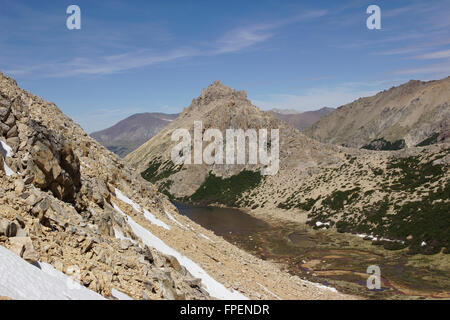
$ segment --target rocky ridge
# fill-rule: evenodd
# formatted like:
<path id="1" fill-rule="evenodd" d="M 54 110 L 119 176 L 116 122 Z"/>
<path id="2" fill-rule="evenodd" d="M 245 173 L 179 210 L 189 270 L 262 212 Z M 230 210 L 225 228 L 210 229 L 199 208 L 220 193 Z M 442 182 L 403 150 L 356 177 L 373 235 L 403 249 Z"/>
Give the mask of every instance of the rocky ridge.
<path id="1" fill-rule="evenodd" d="M 361 98 L 349 104 L 340 107 L 327 115 L 305 131 L 306 135 L 323 142 L 351 147 L 360 148 L 379 138 L 391 143 L 402 142 L 406 147 L 416 146 L 429 139 L 428 144 L 447 141 L 450 134 L 450 76 L 445 79 L 425 82 L 412 80 L 402 85 L 383 91 L 372 97 Z"/>

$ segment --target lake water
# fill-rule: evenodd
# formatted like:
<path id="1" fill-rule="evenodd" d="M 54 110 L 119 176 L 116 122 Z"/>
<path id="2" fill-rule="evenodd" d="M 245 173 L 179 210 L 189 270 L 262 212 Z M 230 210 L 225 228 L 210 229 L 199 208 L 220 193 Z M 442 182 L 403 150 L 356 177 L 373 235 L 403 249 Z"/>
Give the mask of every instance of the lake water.
<path id="1" fill-rule="evenodd" d="M 407 254 L 406 250 L 396 251 L 389 251 L 349 234 L 341 234 L 331 230 L 314 230 L 300 223 L 282 222 L 269 224 L 239 209 L 200 206 L 178 203 L 174 203 L 181 213 L 202 226 L 257 257 L 282 263 L 287 271 L 308 280 L 335 287 L 342 292 L 363 296 L 370 299 L 407 299 L 420 297 L 425 298 L 450 298 L 450 280 L 448 276 L 450 269 L 450 255 L 438 256 L 429 256 L 418 259 Z M 366 271 L 369 265 L 376 265 L 381 268 L 382 286 L 381 290 L 373 291 L 367 289 L 366 282 L 368 275 Z"/>

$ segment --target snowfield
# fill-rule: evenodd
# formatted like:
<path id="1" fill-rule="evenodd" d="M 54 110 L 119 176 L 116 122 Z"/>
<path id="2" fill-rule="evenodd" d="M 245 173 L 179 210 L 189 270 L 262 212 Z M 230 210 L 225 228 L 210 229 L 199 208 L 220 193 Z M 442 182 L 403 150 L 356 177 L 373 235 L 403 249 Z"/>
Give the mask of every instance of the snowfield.
<path id="1" fill-rule="evenodd" d="M 106 298 L 82 286 L 75 282 L 69 277 L 53 268 L 52 266 L 45 263 L 40 263 L 40 268 L 30 264 L 4 247 L 0 246 L 0 296 L 5 296 L 17 300 L 102 300 Z"/>

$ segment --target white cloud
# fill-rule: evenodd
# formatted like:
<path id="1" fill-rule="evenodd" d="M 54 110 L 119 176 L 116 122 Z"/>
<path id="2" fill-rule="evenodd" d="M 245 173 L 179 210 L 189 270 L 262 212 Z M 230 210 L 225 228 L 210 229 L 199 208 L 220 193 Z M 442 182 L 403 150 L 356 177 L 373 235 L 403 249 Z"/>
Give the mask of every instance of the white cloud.
<path id="1" fill-rule="evenodd" d="M 328 12 L 325 10 L 311 10 L 295 16 L 285 19 L 264 23 L 241 26 L 230 31 L 205 46 L 188 46 L 175 48 L 164 52 L 156 52 L 150 49 L 142 49 L 111 56 L 99 55 L 92 57 L 78 57 L 62 61 L 55 62 L 35 63 L 34 65 L 22 66 L 18 68 L 11 68 L 5 72 L 13 76 L 26 74 L 39 71 L 40 76 L 57 77 L 65 77 L 81 75 L 101 75 L 112 74 L 134 69 L 141 68 L 189 57 L 204 56 L 210 56 L 238 52 L 266 41 L 276 35 L 276 30 L 285 26 L 295 23 L 324 16 Z"/>
<path id="2" fill-rule="evenodd" d="M 450 73 L 450 61 L 446 61 L 445 63 L 435 64 L 430 65 L 426 66 L 409 68 L 400 70 L 394 71 L 394 74 L 411 75 L 418 75 L 431 74 L 436 78 L 444 77 L 449 75 Z"/>
<path id="3" fill-rule="evenodd" d="M 438 51 L 421 55 L 415 57 L 415 58 L 420 59 L 435 59 L 450 58 L 450 50 L 441 50 L 443 51 Z"/>
<path id="4" fill-rule="evenodd" d="M 340 86 L 335 88 L 318 88 L 310 89 L 303 94 L 298 95 L 292 94 L 271 94 L 261 99 L 256 99 L 252 101 L 254 105 L 266 110 L 274 108 L 289 109 L 293 109 L 303 111 L 317 110 L 323 107 L 337 107 L 351 102 L 359 98 L 364 97 L 371 96 L 377 93 L 380 90 L 355 90 L 348 87 L 344 87 Z"/>

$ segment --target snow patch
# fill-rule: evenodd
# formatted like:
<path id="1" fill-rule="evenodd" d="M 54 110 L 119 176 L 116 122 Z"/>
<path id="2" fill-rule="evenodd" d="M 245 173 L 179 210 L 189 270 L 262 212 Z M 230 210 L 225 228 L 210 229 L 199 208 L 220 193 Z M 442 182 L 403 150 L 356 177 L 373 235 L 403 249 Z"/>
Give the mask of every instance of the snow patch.
<path id="1" fill-rule="evenodd" d="M 124 236 L 122 232 L 115 228 L 113 228 L 115 236 L 115 238 L 119 239 L 120 240 L 128 240 L 132 242 L 134 245 L 136 242 L 134 240 L 128 237 Z"/>
<path id="2" fill-rule="evenodd" d="M 323 223 L 319 221 L 317 221 L 316 224 L 317 227 L 326 226 L 330 226 L 330 223 L 329 222 Z"/>
<path id="3" fill-rule="evenodd" d="M 210 241 L 212 241 L 210 238 L 205 235 L 201 233 L 200 232 L 199 236 Z"/>
<path id="4" fill-rule="evenodd" d="M 13 175 L 14 173 L 14 172 L 7 164 L 5 160 L 6 157 L 12 157 L 13 155 L 12 149 L 9 145 L 4 142 L 0 140 L 0 150 L 2 154 L 4 167 L 6 175 L 9 176 Z"/>
<path id="5" fill-rule="evenodd" d="M 6 296 L 18 300 L 97 300 L 104 299 L 104 297 L 74 282 L 71 278 L 55 269 L 50 265 L 43 263 L 40 264 L 40 268 L 30 264 L 4 247 L 0 246 L 0 296 Z"/>
<path id="6" fill-rule="evenodd" d="M 169 217 L 168 218 L 180 226 L 180 227 L 184 228 L 186 227 L 182 224 L 171 215 L 170 213 L 165 210 L 165 214 Z"/>
<path id="7" fill-rule="evenodd" d="M 151 247 L 153 247 L 157 250 L 166 255 L 171 255 L 175 257 L 181 265 L 185 267 L 194 277 L 201 279 L 203 284 L 210 295 L 218 299 L 227 300 L 247 300 L 248 298 L 236 291 L 231 291 L 207 274 L 206 271 L 190 259 L 183 255 L 166 244 L 160 239 L 154 235 L 148 230 L 137 223 L 130 217 L 126 215 L 119 209 L 118 212 L 126 217 L 129 225 L 135 234 L 140 238 L 142 242 Z M 113 203 L 114 208 L 117 210 L 118 207 Z"/>
<path id="8" fill-rule="evenodd" d="M 115 188 L 115 193 L 117 198 L 122 201 L 130 205 L 138 212 L 142 212 L 142 210 L 140 206 L 136 203 L 124 195 L 119 189 Z M 170 231 L 170 227 L 162 221 L 158 219 L 151 213 L 148 210 L 144 209 L 144 217 L 153 224 L 158 225 L 156 226 L 162 227 Z"/>
<path id="9" fill-rule="evenodd" d="M 13 155 L 12 149 L 9 145 L 4 142 L 0 140 L 0 142 L 2 149 L 2 153 L 3 157 L 12 157 Z"/>
<path id="10" fill-rule="evenodd" d="M 157 226 L 165 228 L 166 230 L 170 230 L 171 228 L 166 224 L 160 220 L 156 218 L 153 214 L 151 214 L 148 210 L 144 209 L 144 217 L 148 220 L 153 224 L 157 225 Z"/>
<path id="11" fill-rule="evenodd" d="M 124 195 L 119 189 L 115 188 L 115 193 L 117 198 L 122 201 L 132 206 L 137 212 L 141 212 L 141 207 L 133 201 Z"/>

